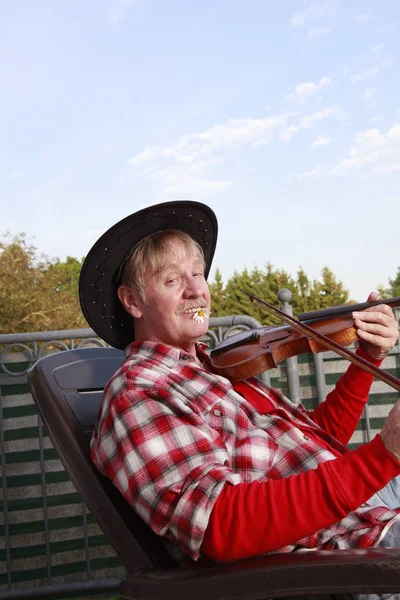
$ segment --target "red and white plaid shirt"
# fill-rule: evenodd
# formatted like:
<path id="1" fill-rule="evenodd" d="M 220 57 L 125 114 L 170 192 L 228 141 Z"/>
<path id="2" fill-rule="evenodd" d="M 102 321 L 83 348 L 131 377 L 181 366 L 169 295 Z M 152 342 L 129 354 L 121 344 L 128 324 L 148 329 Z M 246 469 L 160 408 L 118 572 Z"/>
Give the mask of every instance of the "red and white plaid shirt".
<path id="1" fill-rule="evenodd" d="M 97 424 L 91 442 L 92 459 L 100 471 L 109 477 L 132 507 L 155 532 L 172 542 L 194 560 L 198 558 L 211 511 L 224 485 L 286 477 L 316 468 L 320 463 L 334 459 L 346 449 L 314 423 L 303 407 L 294 405 L 276 390 L 270 390 L 253 378 L 245 383 L 265 394 L 275 407 L 272 414 L 261 414 L 233 389 L 231 382 L 200 367 L 192 356 L 177 349 L 150 342 L 135 342 L 126 348 L 126 360 L 106 386 Z M 394 521 L 400 520 L 400 513 L 385 508 L 364 505 L 340 521 L 276 552 L 288 552 L 294 549 L 369 547 L 377 544 Z M 318 434 L 330 442 L 333 452 L 317 444 Z M 301 432 L 304 426 L 318 432 L 314 440 Z M 198 357 L 206 360 L 205 345 L 198 344 Z"/>

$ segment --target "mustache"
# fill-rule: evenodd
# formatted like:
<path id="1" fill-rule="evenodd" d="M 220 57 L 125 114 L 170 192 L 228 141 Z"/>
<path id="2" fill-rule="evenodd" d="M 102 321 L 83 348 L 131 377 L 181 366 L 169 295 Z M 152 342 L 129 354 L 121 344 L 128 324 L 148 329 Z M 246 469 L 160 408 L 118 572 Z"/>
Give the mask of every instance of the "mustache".
<path id="1" fill-rule="evenodd" d="M 196 308 L 207 308 L 209 307 L 208 303 L 205 299 L 200 297 L 200 298 L 194 300 L 188 301 L 181 305 L 178 312 L 182 313 L 188 310 Z"/>

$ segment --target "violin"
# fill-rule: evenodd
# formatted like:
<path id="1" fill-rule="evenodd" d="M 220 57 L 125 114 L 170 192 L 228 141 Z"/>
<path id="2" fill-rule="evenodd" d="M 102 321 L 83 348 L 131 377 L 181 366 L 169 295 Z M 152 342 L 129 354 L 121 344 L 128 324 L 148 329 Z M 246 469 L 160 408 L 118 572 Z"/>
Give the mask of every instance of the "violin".
<path id="1" fill-rule="evenodd" d="M 361 311 L 380 304 L 386 304 L 393 307 L 400 306 L 400 297 L 332 308 L 302 314 L 296 319 L 250 293 L 251 300 L 260 304 L 270 312 L 279 316 L 287 325 L 261 327 L 250 331 L 242 332 L 223 341 L 211 352 L 209 361 L 213 371 L 233 381 L 247 379 L 258 375 L 264 371 L 275 368 L 282 360 L 308 352 L 315 354 L 330 349 L 386 383 L 400 392 L 400 380 L 378 368 L 367 360 L 345 348 L 358 338 L 352 315 L 352 311 Z"/>

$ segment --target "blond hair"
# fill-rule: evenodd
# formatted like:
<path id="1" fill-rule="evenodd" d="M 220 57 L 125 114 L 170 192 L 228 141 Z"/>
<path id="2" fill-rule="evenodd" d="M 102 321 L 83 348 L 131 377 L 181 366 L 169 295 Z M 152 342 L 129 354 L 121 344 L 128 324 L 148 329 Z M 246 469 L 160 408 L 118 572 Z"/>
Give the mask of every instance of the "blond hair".
<path id="1" fill-rule="evenodd" d="M 152 274 L 162 269 L 170 262 L 177 258 L 177 246 L 170 243 L 173 242 L 178 242 L 178 247 L 184 251 L 187 255 L 193 254 L 197 254 L 204 265 L 205 263 L 204 253 L 201 246 L 187 233 L 179 230 L 171 229 L 153 233 L 146 237 L 128 253 L 121 267 L 121 284 L 136 289 L 139 293 L 142 299 L 145 300 L 144 289 L 144 283 L 145 275 Z"/>

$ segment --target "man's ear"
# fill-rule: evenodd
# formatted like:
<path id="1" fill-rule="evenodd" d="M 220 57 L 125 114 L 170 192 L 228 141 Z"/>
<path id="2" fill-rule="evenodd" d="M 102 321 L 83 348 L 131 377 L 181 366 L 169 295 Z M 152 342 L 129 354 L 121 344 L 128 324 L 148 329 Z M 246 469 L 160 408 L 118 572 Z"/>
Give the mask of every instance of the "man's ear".
<path id="1" fill-rule="evenodd" d="M 140 298 L 138 292 L 131 287 L 125 285 L 121 285 L 118 289 L 118 296 L 120 301 L 124 307 L 127 312 L 134 318 L 139 318 L 142 316 L 142 312 L 140 308 L 142 303 L 141 304 Z"/>

